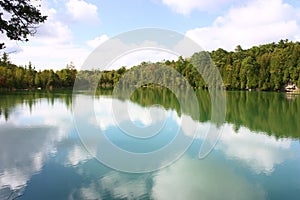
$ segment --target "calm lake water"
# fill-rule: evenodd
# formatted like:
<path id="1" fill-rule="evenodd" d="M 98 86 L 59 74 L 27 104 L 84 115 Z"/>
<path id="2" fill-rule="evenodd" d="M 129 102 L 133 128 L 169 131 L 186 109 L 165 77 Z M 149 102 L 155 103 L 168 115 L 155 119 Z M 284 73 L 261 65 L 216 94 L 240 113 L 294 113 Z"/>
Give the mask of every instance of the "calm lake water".
<path id="1" fill-rule="evenodd" d="M 135 92 L 130 99 L 120 99 L 112 98 L 110 91 L 103 91 L 95 97 L 83 94 L 76 94 L 72 100 L 72 92 L 39 92 L 5 93 L 0 94 L 0 199 L 39 199 L 143 199 L 179 199 L 299 199 L 300 191 L 300 96 L 288 96 L 282 93 L 248 92 L 227 92 L 226 123 L 217 125 L 210 121 L 211 114 L 209 94 L 203 91 L 198 91 L 200 116 L 195 110 L 195 105 L 191 105 L 182 113 L 178 102 L 175 97 L 170 91 L 161 89 L 142 89 Z M 96 121 L 90 120 L 91 125 L 99 127 L 111 141 L 123 149 L 138 153 L 152 151 L 164 147 L 174 136 L 175 129 L 181 125 L 177 121 L 184 117 L 189 120 L 189 124 L 197 125 L 200 130 L 193 143 L 179 159 L 169 166 L 153 172 L 136 174 L 117 171 L 104 165 L 88 153 L 81 142 L 73 120 L 72 103 L 76 99 L 84 99 L 88 102 L 94 102 Z M 121 133 L 111 115 L 112 111 L 111 107 L 112 101 L 115 106 L 123 107 L 130 106 L 130 120 L 141 127 L 154 123 L 149 111 L 165 116 L 164 128 L 160 130 L 163 136 L 157 135 L 152 138 L 151 142 L 142 141 L 137 143 L 135 138 Z M 204 159 L 198 159 L 199 148 L 203 142 L 203 135 L 211 125 L 223 130 L 222 134 L 213 151 Z M 119 117 L 120 123 L 127 124 L 128 118 Z M 189 129 L 182 131 L 186 138 L 190 137 Z M 189 95 L 186 91 L 185 103 L 189 103 Z M 122 112 L 117 114 L 122 117 Z M 105 154 L 110 155 L 110 151 Z"/>

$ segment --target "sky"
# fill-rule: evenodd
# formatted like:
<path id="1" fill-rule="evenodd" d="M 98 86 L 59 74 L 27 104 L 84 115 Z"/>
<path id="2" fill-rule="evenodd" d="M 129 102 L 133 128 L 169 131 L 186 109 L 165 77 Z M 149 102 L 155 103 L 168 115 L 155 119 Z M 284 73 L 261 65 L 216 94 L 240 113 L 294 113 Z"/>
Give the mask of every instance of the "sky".
<path id="1" fill-rule="evenodd" d="M 29 61 L 38 69 L 52 69 L 56 70 L 64 68 L 71 62 L 79 69 L 83 62 L 94 49 L 103 42 L 124 32 L 142 28 L 155 27 L 175 31 L 188 37 L 195 41 L 205 50 L 209 51 L 221 48 L 228 50 L 234 50 L 237 45 L 241 45 L 244 50 L 253 46 L 273 42 L 277 42 L 281 39 L 288 39 L 294 41 L 300 41 L 300 1 L 295 0 L 183 0 L 70 0 L 42 0 L 41 12 L 49 17 L 45 24 L 40 25 L 35 36 L 30 38 L 30 42 L 22 42 L 8 41 L 2 34 L 0 40 L 6 42 L 7 47 L 5 51 L 9 53 L 10 60 L 17 65 L 28 65 Z"/>

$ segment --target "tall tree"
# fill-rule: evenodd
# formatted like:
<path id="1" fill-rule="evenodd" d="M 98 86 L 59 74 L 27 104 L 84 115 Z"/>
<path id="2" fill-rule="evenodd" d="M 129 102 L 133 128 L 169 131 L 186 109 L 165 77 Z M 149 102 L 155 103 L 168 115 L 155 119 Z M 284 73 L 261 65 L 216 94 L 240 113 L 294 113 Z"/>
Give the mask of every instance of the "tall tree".
<path id="1" fill-rule="evenodd" d="M 42 15 L 39 9 L 32 4 L 33 0 L 5 0 L 0 0 L 0 30 L 1 34 L 5 34 L 10 40 L 23 41 L 28 41 L 28 35 L 35 35 L 37 27 L 40 23 L 44 23 L 48 17 Z M 0 42 L 0 49 L 5 48 L 5 44 Z M 35 1 L 41 1 L 39 0 L 34 0 Z"/>

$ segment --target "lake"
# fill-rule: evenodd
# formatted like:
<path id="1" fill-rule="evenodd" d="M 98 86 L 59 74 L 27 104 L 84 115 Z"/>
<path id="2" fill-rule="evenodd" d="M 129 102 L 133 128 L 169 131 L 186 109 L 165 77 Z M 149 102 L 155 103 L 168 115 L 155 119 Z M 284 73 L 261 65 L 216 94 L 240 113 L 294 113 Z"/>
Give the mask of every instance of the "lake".
<path id="1" fill-rule="evenodd" d="M 216 124 L 210 120 L 212 114 L 209 94 L 205 91 L 197 91 L 198 105 L 189 104 L 189 91 L 182 92 L 184 103 L 188 105 L 183 112 L 174 94 L 167 89 L 143 88 L 134 92 L 130 98 L 115 98 L 110 90 L 99 91 L 95 96 L 83 93 L 72 95 L 72 91 L 40 92 L 13 92 L 0 94 L 0 199 L 52 199 L 167 199 L 299 199 L 300 189 L 300 96 L 293 96 L 282 93 L 264 92 L 226 92 L 226 118 L 224 124 Z M 134 161 L 114 157 L 115 153 L 109 150 L 98 136 L 103 135 L 116 146 L 128 152 L 139 154 L 161 150 L 176 139 L 176 133 L 181 134 L 182 141 L 192 141 L 183 153 L 170 151 L 165 154 L 158 154 L 162 160 L 154 160 L 148 159 L 138 167 L 145 167 L 145 173 L 133 173 L 123 172 L 136 166 Z M 199 150 L 205 139 L 205 134 L 211 126 L 222 132 L 214 148 L 204 159 L 199 159 Z M 74 101 L 86 102 L 79 106 L 83 113 L 89 107 L 93 107 L 95 118 L 90 119 L 84 115 L 74 116 Z M 140 135 L 129 135 L 134 128 L 130 123 L 135 124 Z M 92 129 L 100 129 L 101 133 L 94 137 Z M 191 127 L 197 127 L 197 134 L 193 138 Z M 150 130 L 156 130 L 155 133 L 143 128 L 151 126 Z M 185 127 L 181 127 L 182 119 L 186 121 Z M 124 108 L 129 108 L 128 114 L 124 114 Z M 158 166 L 151 166 L 154 162 Z"/>

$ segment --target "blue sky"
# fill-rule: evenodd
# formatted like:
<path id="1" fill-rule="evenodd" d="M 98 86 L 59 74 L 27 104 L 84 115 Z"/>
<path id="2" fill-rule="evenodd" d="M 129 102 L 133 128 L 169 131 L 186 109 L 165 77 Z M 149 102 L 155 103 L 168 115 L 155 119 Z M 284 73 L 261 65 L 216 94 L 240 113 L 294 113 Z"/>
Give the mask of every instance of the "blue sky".
<path id="1" fill-rule="evenodd" d="M 7 41 L 5 52 L 18 51 L 10 54 L 12 62 L 21 65 L 26 65 L 30 60 L 37 69 L 43 69 L 48 68 L 59 69 L 63 68 L 72 61 L 77 67 L 81 65 L 88 55 L 102 42 L 123 32 L 146 27 L 157 27 L 176 31 L 189 37 L 200 44 L 206 50 L 213 50 L 220 47 L 232 51 L 239 43 L 244 49 L 252 46 L 272 42 L 277 42 L 281 39 L 300 40 L 300 1 L 285 0 L 183 0 L 71 0 L 43 0 L 41 11 L 49 16 L 47 22 L 39 27 L 37 34 L 28 43 Z M 5 41 L 2 35 L 1 39 Z"/>

